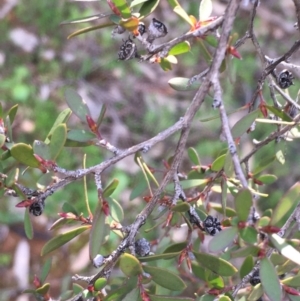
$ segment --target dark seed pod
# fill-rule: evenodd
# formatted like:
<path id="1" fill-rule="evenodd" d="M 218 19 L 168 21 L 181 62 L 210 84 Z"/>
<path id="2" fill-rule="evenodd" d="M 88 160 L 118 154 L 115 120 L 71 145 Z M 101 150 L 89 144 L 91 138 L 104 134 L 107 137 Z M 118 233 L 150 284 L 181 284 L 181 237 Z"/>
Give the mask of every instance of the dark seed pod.
<path id="1" fill-rule="evenodd" d="M 121 45 L 119 53 L 118 51 L 118 56 L 120 60 L 128 60 L 139 56 L 137 53 L 137 48 L 135 44 L 129 37 L 127 40 L 126 39 L 122 45 Z"/>
<path id="2" fill-rule="evenodd" d="M 144 238 L 140 238 L 142 239 L 138 239 L 135 243 L 135 251 L 137 255 L 143 257 L 149 255 L 150 251 L 150 243 Z"/>
<path id="3" fill-rule="evenodd" d="M 29 208 L 29 212 L 34 215 L 36 216 L 40 216 L 43 212 L 44 208 L 44 203 L 39 201 L 32 203 Z"/>
<path id="4" fill-rule="evenodd" d="M 144 23 L 140 22 L 138 26 L 138 32 L 139 32 L 141 36 L 146 32 L 146 25 L 145 27 Z"/>
<path id="5" fill-rule="evenodd" d="M 294 84 L 293 81 L 294 78 L 292 73 L 289 71 L 285 69 L 286 70 L 281 71 L 278 77 L 278 85 L 283 89 L 285 89 L 289 87 Z"/>
<path id="6" fill-rule="evenodd" d="M 151 43 L 156 39 L 162 37 L 163 37 L 168 33 L 167 30 L 166 26 L 161 22 L 154 18 L 153 17 L 152 21 L 149 26 L 148 30 L 148 34 L 147 41 Z"/>
<path id="7" fill-rule="evenodd" d="M 256 286 L 257 284 L 261 283 L 261 281 L 259 275 L 259 270 L 255 271 L 255 272 L 250 280 L 251 281 L 249 281 L 252 286 Z"/>
<path id="8" fill-rule="evenodd" d="M 203 225 L 205 229 L 206 232 L 212 236 L 213 236 L 219 232 L 222 231 L 221 224 L 218 220 L 218 219 L 213 217 L 209 215 L 208 215 L 204 221 L 203 220 Z"/>

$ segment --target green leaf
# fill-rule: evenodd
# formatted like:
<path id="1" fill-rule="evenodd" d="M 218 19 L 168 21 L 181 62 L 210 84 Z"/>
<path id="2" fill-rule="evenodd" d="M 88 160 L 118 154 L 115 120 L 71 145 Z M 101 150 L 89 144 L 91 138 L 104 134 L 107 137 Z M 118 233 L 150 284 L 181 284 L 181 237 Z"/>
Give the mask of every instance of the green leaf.
<path id="1" fill-rule="evenodd" d="M 186 286 L 182 279 L 178 276 L 172 272 L 169 271 L 165 269 L 151 266 L 143 266 L 143 270 L 151 275 L 153 281 L 159 285 L 165 288 L 169 289 L 173 291 L 180 291 L 185 290 Z"/>
<path id="2" fill-rule="evenodd" d="M 112 195 L 115 190 L 118 186 L 119 184 L 119 180 L 117 179 L 113 179 L 107 186 L 104 190 L 103 193 L 103 197 L 108 197 Z"/>
<path id="3" fill-rule="evenodd" d="M 276 234 L 272 234 L 269 238 L 277 250 L 284 256 L 295 263 L 299 265 L 300 265 L 300 252 L 295 249 L 294 247 L 287 243 L 285 239 L 281 238 L 280 236 Z"/>
<path id="4" fill-rule="evenodd" d="M 163 252 L 165 255 L 166 253 L 181 252 L 185 247 L 186 249 L 187 243 L 188 242 L 178 242 L 180 243 L 173 244 L 167 247 Z"/>
<path id="5" fill-rule="evenodd" d="M 252 196 L 251 192 L 247 189 L 241 189 L 237 194 L 234 201 L 236 213 L 240 221 L 247 221 L 251 207 L 252 207 Z"/>
<path id="6" fill-rule="evenodd" d="M 275 301 L 280 301 L 282 300 L 282 296 L 280 283 L 275 269 L 273 265 L 270 261 L 269 258 L 263 258 L 260 262 L 260 275 L 261 283 L 263 287 L 264 291 L 270 299 L 270 300 Z"/>
<path id="7" fill-rule="evenodd" d="M 106 112 L 106 106 L 104 103 L 101 108 L 101 111 L 98 118 L 96 123 L 98 128 L 99 128 L 102 123 L 103 120 Z"/>
<path id="8" fill-rule="evenodd" d="M 72 38 L 81 34 L 85 33 L 99 29 L 115 25 L 115 23 L 109 20 L 110 21 L 107 21 L 95 26 L 90 26 L 76 31 L 69 35 L 67 38 L 68 39 Z"/>
<path id="9" fill-rule="evenodd" d="M 135 288 L 131 291 L 124 297 L 123 296 L 122 301 L 128 301 L 139 300 L 140 293 L 140 289 L 137 287 Z"/>
<path id="10" fill-rule="evenodd" d="M 222 213 L 224 216 L 225 217 L 227 216 L 226 212 L 227 198 L 227 187 L 228 189 L 227 181 L 225 179 L 221 179 L 221 188 L 222 194 L 221 192 L 222 202 Z"/>
<path id="11" fill-rule="evenodd" d="M 124 217 L 124 212 L 122 207 L 119 202 L 114 199 L 110 198 L 107 200 L 109 201 L 110 211 L 111 216 L 114 220 L 119 222 L 123 221 Z"/>
<path id="12" fill-rule="evenodd" d="M 80 142 L 86 142 L 90 141 L 95 138 L 95 134 L 89 131 L 76 129 L 71 129 L 73 130 L 68 131 L 67 135 L 67 139 Z"/>
<path id="13" fill-rule="evenodd" d="M 64 110 L 63 110 L 58 116 L 53 125 L 44 142 L 48 144 L 50 142 L 49 137 L 50 137 L 57 126 L 64 123 L 68 123 L 67 122 L 69 118 L 72 113 L 72 111 L 68 108 Z"/>
<path id="14" fill-rule="evenodd" d="M 290 122 L 293 121 L 290 116 L 289 116 L 283 111 L 279 109 L 272 106 L 266 105 L 266 108 L 278 117 L 282 119 L 284 121 Z"/>
<path id="15" fill-rule="evenodd" d="M 76 116 L 82 121 L 86 123 L 86 118 L 87 114 L 89 116 L 90 114 L 87 106 L 86 103 L 81 97 L 74 89 L 70 88 L 66 88 L 65 93 L 65 95 L 66 101 L 69 107 Z"/>
<path id="16" fill-rule="evenodd" d="M 133 0 L 130 4 L 130 6 L 131 8 L 138 5 L 148 1 L 150 0 Z"/>
<path id="17" fill-rule="evenodd" d="M 150 14 L 155 10 L 158 5 L 160 0 L 149 0 L 146 2 L 144 2 L 139 11 L 140 15 L 140 19 L 142 19 L 149 15 Z"/>
<path id="18" fill-rule="evenodd" d="M 176 205 L 172 207 L 171 208 L 172 211 L 177 212 L 186 212 L 190 209 L 190 205 L 188 203 L 184 202 L 181 202 Z"/>
<path id="19" fill-rule="evenodd" d="M 206 295 L 202 295 L 199 300 L 200 301 L 214 301 L 215 300 L 215 296 L 214 295 L 210 295 L 204 294 Z"/>
<path id="20" fill-rule="evenodd" d="M 256 167 L 253 171 L 252 174 L 255 175 L 259 173 L 265 169 L 272 163 L 274 162 L 276 158 L 275 156 L 273 156 L 266 158 L 264 157 L 257 162 L 255 163 Z"/>
<path id="21" fill-rule="evenodd" d="M 1 149 L 4 144 L 5 144 L 6 140 L 6 136 L 4 134 L 0 134 L 0 147 Z"/>
<path id="22" fill-rule="evenodd" d="M 29 210 L 27 207 L 25 211 L 24 222 L 24 227 L 25 233 L 28 239 L 32 239 L 33 237 L 33 229 L 30 217 Z"/>
<path id="23" fill-rule="evenodd" d="M 89 224 L 88 226 L 81 226 L 79 227 L 66 232 L 58 235 L 46 243 L 42 249 L 41 254 L 41 256 L 44 256 L 56 249 L 60 247 L 68 242 L 74 238 L 79 235 L 83 232 L 90 228 Z"/>
<path id="24" fill-rule="evenodd" d="M 36 154 L 43 158 L 44 159 L 49 160 L 51 159 L 50 150 L 49 144 L 46 143 L 42 141 L 36 140 L 35 140 L 33 144 L 33 148 L 34 154 Z"/>
<path id="25" fill-rule="evenodd" d="M 19 173 L 19 169 L 18 168 L 14 168 L 7 172 L 7 178 L 5 180 L 5 185 L 8 187 L 13 187 L 14 185 L 18 180 Z"/>
<path id="26" fill-rule="evenodd" d="M 299 201 L 298 202 L 300 191 L 300 182 L 297 182 L 289 189 L 281 199 L 276 206 L 271 219 L 271 224 L 275 226 L 280 225 L 282 222 L 283 217 L 294 209 Z"/>
<path id="27" fill-rule="evenodd" d="M 263 288 L 261 284 L 262 283 L 260 283 L 256 285 L 252 290 L 250 294 L 247 299 L 247 301 L 257 301 L 261 296 L 262 298 L 263 292 L 264 294 Z"/>
<path id="28" fill-rule="evenodd" d="M 125 275 L 129 277 L 131 276 L 135 276 L 139 275 L 143 273 L 142 267 L 138 259 L 134 256 L 130 254 L 126 253 L 120 257 L 120 268 Z"/>
<path id="29" fill-rule="evenodd" d="M 171 48 L 168 54 L 171 55 L 179 55 L 190 51 L 190 43 L 186 41 L 185 41 L 183 42 L 182 42 L 178 44 L 177 44 Z"/>
<path id="30" fill-rule="evenodd" d="M 257 176 L 257 180 L 261 181 L 264 184 L 271 184 L 275 182 L 276 180 L 277 182 L 278 177 L 274 175 L 270 174 L 266 174 L 262 175 L 258 177 Z"/>
<path id="31" fill-rule="evenodd" d="M 164 259 L 164 260 L 168 260 L 173 258 L 179 255 L 181 253 L 179 252 L 174 252 L 172 253 L 166 253 L 154 255 L 144 256 L 146 257 L 140 257 L 138 258 L 140 262 L 147 262 L 159 260 Z"/>
<path id="32" fill-rule="evenodd" d="M 161 68 L 165 71 L 169 71 L 172 70 L 172 65 L 170 61 L 166 58 L 162 58 L 159 64 L 160 64 Z"/>
<path id="33" fill-rule="evenodd" d="M 50 156 L 52 160 L 56 160 L 56 159 L 62 150 L 65 144 L 66 139 L 67 135 L 67 129 L 66 124 L 60 124 L 55 128 L 51 137 L 51 140 L 49 145 L 50 149 Z"/>
<path id="34" fill-rule="evenodd" d="M 80 285 L 76 283 L 73 283 L 72 285 L 72 289 L 75 295 L 80 293 L 83 292 L 84 288 Z"/>
<path id="35" fill-rule="evenodd" d="M 300 286 L 300 275 L 296 275 L 298 276 L 289 277 L 282 280 L 280 281 L 284 284 L 291 287 L 296 287 L 296 288 Z"/>
<path id="36" fill-rule="evenodd" d="M 39 161 L 35 158 L 32 147 L 29 145 L 22 143 L 17 143 L 19 144 L 14 144 L 10 151 L 12 156 L 13 157 L 18 161 L 21 163 L 34 168 L 38 168 L 40 165 Z"/>
<path id="37" fill-rule="evenodd" d="M 126 284 L 114 290 L 110 291 L 106 297 L 105 296 L 104 301 L 122 301 L 121 297 L 127 294 L 133 289 L 136 287 L 137 287 L 137 277 L 130 277 Z"/>
<path id="38" fill-rule="evenodd" d="M 170 86 L 172 88 L 177 91 L 190 91 L 195 90 L 199 88 L 201 84 L 200 82 L 194 82 L 194 83 L 190 85 L 189 82 L 190 78 L 176 77 L 169 80 L 168 83 Z"/>
<path id="39" fill-rule="evenodd" d="M 151 301 L 193 301 L 196 300 L 191 298 L 185 297 L 177 297 L 171 296 L 155 295 L 149 295 Z"/>
<path id="40" fill-rule="evenodd" d="M 255 257 L 257 256 L 260 249 L 258 246 L 247 246 L 245 247 L 239 248 L 238 250 L 231 252 L 231 258 L 234 258 L 245 257 L 249 255 L 251 255 Z"/>
<path id="41" fill-rule="evenodd" d="M 81 18 L 79 18 L 71 20 L 64 21 L 60 23 L 60 25 L 75 24 L 89 22 L 104 18 L 110 16 L 108 15 L 97 14 L 95 15 L 89 16 Z"/>
<path id="42" fill-rule="evenodd" d="M 9 109 L 8 114 L 10 120 L 10 124 L 13 124 L 18 108 L 18 104 L 15 105 Z"/>
<path id="43" fill-rule="evenodd" d="M 224 296 L 222 296 L 217 300 L 220 301 L 232 301 L 228 296 L 222 295 Z"/>
<path id="44" fill-rule="evenodd" d="M 201 165 L 201 164 L 197 151 L 196 152 L 195 148 L 191 147 L 189 147 L 187 151 L 188 152 L 188 156 L 192 163 L 196 165 Z"/>
<path id="45" fill-rule="evenodd" d="M 250 227 L 250 226 L 239 230 L 240 237 L 246 242 L 250 244 L 254 244 L 257 243 L 257 237 L 258 233 L 256 229 L 254 227 Z"/>
<path id="46" fill-rule="evenodd" d="M 94 288 L 99 291 L 104 288 L 107 284 L 107 279 L 105 278 L 99 278 L 95 281 L 94 286 Z"/>
<path id="47" fill-rule="evenodd" d="M 240 276 L 241 280 L 243 278 L 250 273 L 254 266 L 254 262 L 253 257 L 252 255 L 248 255 L 245 259 L 240 268 Z"/>
<path id="48" fill-rule="evenodd" d="M 203 253 L 193 252 L 197 260 L 201 265 L 217 274 L 221 276 L 233 276 L 238 270 L 230 263 L 216 256 L 210 255 L 211 254 Z"/>
<path id="49" fill-rule="evenodd" d="M 196 179 L 192 180 L 184 180 L 180 182 L 183 189 L 187 189 L 195 187 L 201 187 L 199 186 L 204 185 L 208 183 L 209 181 L 209 179 Z M 174 184 L 171 184 L 170 187 L 174 186 Z"/>
<path id="50" fill-rule="evenodd" d="M 194 25 L 189 16 L 186 12 L 181 6 L 178 2 L 177 0 L 168 0 L 169 5 L 173 8 L 174 12 L 177 14 L 191 26 L 193 27 Z"/>
<path id="51" fill-rule="evenodd" d="M 102 205 L 98 202 L 93 218 L 93 220 L 89 238 L 89 251 L 90 259 L 92 260 L 99 252 L 100 248 L 105 241 L 106 237 L 109 233 L 109 226 L 106 222 L 106 217 L 102 209 Z"/>
<path id="52" fill-rule="evenodd" d="M 211 15 L 213 7 L 212 6 L 212 1 L 210 0 L 201 0 L 200 6 L 199 9 L 199 21 L 204 21 L 208 19 Z"/>
<path id="53" fill-rule="evenodd" d="M 224 210 L 222 207 L 222 205 L 215 203 L 211 202 L 213 203 L 210 203 L 211 207 L 212 208 L 219 213 L 223 214 Z M 226 207 L 225 209 L 225 213 L 226 217 L 233 217 L 237 215 L 235 211 L 233 211 L 235 210 L 229 207 Z"/>
<path id="54" fill-rule="evenodd" d="M 41 283 L 44 283 L 50 271 L 52 262 L 52 258 L 48 258 L 43 265 L 40 278 Z"/>
<path id="55" fill-rule="evenodd" d="M 220 156 L 212 163 L 211 168 L 212 171 L 218 171 L 222 169 L 225 163 L 226 154 L 224 154 Z"/>
<path id="56" fill-rule="evenodd" d="M 224 249 L 230 245 L 234 239 L 238 231 L 237 232 L 237 228 L 233 227 L 228 227 L 221 231 L 216 234 L 209 242 L 208 247 L 211 252 L 216 252 L 220 251 Z"/>
<path id="57" fill-rule="evenodd" d="M 218 46 L 218 40 L 215 36 L 211 35 L 207 35 L 209 36 L 206 36 L 203 38 L 205 42 L 206 42 L 211 46 L 215 48 Z"/>
<path id="58" fill-rule="evenodd" d="M 277 160 L 279 160 L 277 161 L 283 165 L 285 164 L 285 157 L 282 150 L 280 148 L 276 153 L 275 155 Z"/>
<path id="59" fill-rule="evenodd" d="M 36 289 L 36 293 L 37 293 L 43 296 L 47 294 L 50 288 L 50 284 L 48 283 L 46 283 L 40 287 Z"/>
<path id="60" fill-rule="evenodd" d="M 75 209 L 73 205 L 67 202 L 65 202 L 62 207 L 63 212 L 68 213 L 68 212 L 72 213 L 77 216 L 79 216 L 79 214 L 77 210 Z"/>
<path id="61" fill-rule="evenodd" d="M 131 11 L 129 6 L 126 0 L 111 0 L 111 1 L 117 8 L 120 12 L 122 17 L 126 19 L 131 17 Z"/>
<path id="62" fill-rule="evenodd" d="M 242 136 L 250 127 L 257 117 L 261 116 L 261 111 L 258 109 L 256 109 L 242 118 L 233 126 L 231 131 L 232 133 L 233 138 L 235 139 Z"/>

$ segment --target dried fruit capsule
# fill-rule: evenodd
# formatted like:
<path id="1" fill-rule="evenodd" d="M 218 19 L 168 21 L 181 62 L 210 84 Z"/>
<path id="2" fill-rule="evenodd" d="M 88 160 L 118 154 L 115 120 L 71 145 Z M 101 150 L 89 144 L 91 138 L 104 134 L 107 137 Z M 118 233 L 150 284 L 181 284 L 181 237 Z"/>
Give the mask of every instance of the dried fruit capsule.
<path id="1" fill-rule="evenodd" d="M 213 236 L 219 232 L 222 231 L 221 224 L 218 220 L 218 219 L 213 217 L 209 215 L 208 215 L 204 221 L 203 220 L 203 225 L 205 229 L 206 232 L 212 236 Z"/>
<path id="2" fill-rule="evenodd" d="M 122 45 L 121 45 L 119 53 L 118 51 L 118 56 L 120 60 L 128 60 L 139 56 L 137 53 L 137 48 L 135 44 L 129 37 L 127 40 L 126 39 Z"/>
<path id="3" fill-rule="evenodd" d="M 258 270 L 256 271 L 255 271 L 252 277 L 249 282 L 251 282 L 249 283 L 253 286 L 255 286 L 260 283 L 261 283 L 261 281 L 259 275 L 259 270 Z"/>
<path id="4" fill-rule="evenodd" d="M 150 243 L 144 238 L 140 238 L 142 239 L 138 239 L 135 243 L 135 251 L 137 255 L 143 257 L 149 255 L 150 251 Z"/>
<path id="5" fill-rule="evenodd" d="M 278 82 L 279 86 L 283 89 L 285 89 L 289 87 L 294 84 L 293 81 L 294 78 L 292 73 L 289 71 L 285 69 L 286 70 L 281 71 L 278 77 Z"/>
<path id="6" fill-rule="evenodd" d="M 40 216 L 43 212 L 44 208 L 44 203 L 39 201 L 37 202 L 32 203 L 29 207 L 29 212 L 36 216 Z"/>
<path id="7" fill-rule="evenodd" d="M 164 36 L 168 33 L 167 30 L 166 26 L 161 22 L 154 18 L 153 17 L 152 21 L 149 26 L 148 30 L 148 34 L 147 41 L 151 43 L 156 39 Z"/>
<path id="8" fill-rule="evenodd" d="M 138 31 L 141 36 L 146 32 L 146 28 L 144 24 L 145 23 L 140 22 L 138 26 Z"/>

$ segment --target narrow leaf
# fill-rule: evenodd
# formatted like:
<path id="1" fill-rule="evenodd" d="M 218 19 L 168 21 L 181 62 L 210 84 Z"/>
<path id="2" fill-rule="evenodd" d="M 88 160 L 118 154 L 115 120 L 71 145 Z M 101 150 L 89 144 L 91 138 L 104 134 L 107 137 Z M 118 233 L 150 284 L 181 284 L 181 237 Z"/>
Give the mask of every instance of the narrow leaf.
<path id="1" fill-rule="evenodd" d="M 250 273 L 254 266 L 254 262 L 253 257 L 252 255 L 248 255 L 245 259 L 243 263 L 240 268 L 240 276 L 241 280 L 243 278 Z"/>
<path id="2" fill-rule="evenodd" d="M 279 224 L 285 215 L 296 207 L 300 192 L 300 182 L 296 182 L 281 199 L 278 203 L 273 213 L 271 220 L 271 224 L 275 226 Z"/>
<path id="3" fill-rule="evenodd" d="M 40 279 L 41 283 L 44 283 L 50 271 L 52 262 L 52 258 L 48 258 L 45 262 L 42 268 Z"/>
<path id="4" fill-rule="evenodd" d="M 107 197 L 111 196 L 118 186 L 119 184 L 119 180 L 117 179 L 113 179 L 104 190 L 103 193 L 103 197 Z"/>
<path id="5" fill-rule="evenodd" d="M 31 146 L 23 143 L 17 143 L 19 144 L 14 144 L 10 151 L 12 156 L 18 161 L 30 167 L 37 168 L 38 168 L 40 164 L 38 160 L 35 157 L 33 153 L 33 150 Z"/>
<path id="6" fill-rule="evenodd" d="M 33 237 L 33 229 L 30 217 L 29 210 L 27 207 L 25 211 L 24 222 L 24 227 L 25 233 L 28 239 L 32 239 Z"/>
<path id="7" fill-rule="evenodd" d="M 182 42 L 178 44 L 177 44 L 170 49 L 169 54 L 170 55 L 179 55 L 190 51 L 190 46 L 189 42 L 185 41 L 183 42 Z"/>
<path id="8" fill-rule="evenodd" d="M 85 102 L 81 97 L 75 90 L 71 88 L 67 88 L 65 91 L 65 95 L 66 101 L 68 105 L 72 111 L 81 121 L 86 122 L 86 118 L 87 114 L 89 116 L 90 114 L 87 106 Z"/>
<path id="9" fill-rule="evenodd" d="M 204 21 L 208 19 L 211 15 L 212 11 L 212 1 L 210 0 L 201 0 L 199 11 L 199 19 L 200 21 Z"/>
<path id="10" fill-rule="evenodd" d="M 50 142 L 49 137 L 50 137 L 57 126 L 63 123 L 67 123 L 67 122 L 69 118 L 72 113 L 71 109 L 70 108 L 66 108 L 68 109 L 63 110 L 58 116 L 55 121 L 44 142 L 48 144 Z"/>
<path id="11" fill-rule="evenodd" d="M 142 267 L 138 259 L 134 256 L 130 254 L 126 253 L 122 255 L 120 259 L 120 268 L 125 275 L 128 276 L 136 276 L 143 273 L 142 268 Z"/>
<path id="12" fill-rule="evenodd" d="M 263 288 L 268 297 L 273 301 L 281 301 L 282 299 L 282 295 L 280 283 L 275 269 L 273 265 L 270 261 L 269 258 L 263 258 L 260 263 L 260 277 Z"/>
<path id="13" fill-rule="evenodd" d="M 229 227 L 219 232 L 210 240 L 208 247 L 210 251 L 215 252 L 221 251 L 230 245 L 234 239 L 238 231 L 237 232 L 237 228 L 233 227 Z"/>
<path id="14" fill-rule="evenodd" d="M 168 83 L 171 87 L 172 88 L 177 91 L 190 91 L 198 89 L 200 87 L 201 83 L 197 82 L 194 82 L 194 83 L 190 85 L 189 82 L 190 79 L 189 78 L 177 77 L 169 80 Z"/>
<path id="15" fill-rule="evenodd" d="M 201 253 L 193 252 L 198 262 L 203 266 L 217 274 L 221 276 L 232 276 L 238 271 L 232 264 L 227 261 L 216 256 L 211 255 L 206 253 Z"/>
<path id="16" fill-rule="evenodd" d="M 149 0 L 146 2 L 144 2 L 139 11 L 140 15 L 140 19 L 142 19 L 149 15 L 150 14 L 155 10 L 158 5 L 160 0 Z"/>
<path id="17" fill-rule="evenodd" d="M 55 160 L 58 156 L 62 150 L 65 144 L 66 139 L 67 135 L 67 129 L 66 124 L 61 124 L 57 126 L 53 132 L 50 143 L 49 148 L 50 146 L 50 156 L 52 160 Z"/>
<path id="18" fill-rule="evenodd" d="M 178 276 L 172 272 L 169 271 L 165 269 L 151 266 L 144 266 L 143 269 L 145 272 L 150 274 L 152 278 L 152 280 L 161 286 L 165 288 L 169 289 L 173 291 L 180 291 L 185 290 L 186 286 L 182 279 Z"/>
<path id="19" fill-rule="evenodd" d="M 115 23 L 111 21 L 108 21 L 101 24 L 94 26 L 90 26 L 76 31 L 69 35 L 67 38 L 68 39 L 72 38 L 81 34 L 85 33 L 99 29 L 115 25 Z"/>
<path id="20" fill-rule="evenodd" d="M 154 295 L 149 295 L 149 296 L 151 300 L 152 301 L 193 301 L 196 300 L 191 298 L 185 297 L 180 297 L 170 296 Z"/>
<path id="21" fill-rule="evenodd" d="M 252 197 L 251 192 L 247 189 L 241 189 L 236 196 L 234 201 L 235 203 L 235 209 L 238 217 L 240 221 L 247 221 L 247 219 L 249 215 L 250 209 L 252 205 Z"/>
<path id="22" fill-rule="evenodd" d="M 284 256 L 293 262 L 299 265 L 300 265 L 300 252 L 297 250 L 292 246 L 285 241 L 286 240 L 280 237 L 280 236 L 276 234 L 272 234 L 269 238 L 278 251 Z"/>
<path id="23" fill-rule="evenodd" d="M 90 232 L 89 245 L 89 249 L 90 259 L 92 260 L 99 252 L 100 248 L 105 241 L 106 236 L 109 234 L 109 226 L 106 222 L 106 218 L 105 214 L 102 209 L 102 207 L 100 203 L 98 203 L 93 218 L 92 227 Z"/>
<path id="24" fill-rule="evenodd" d="M 64 233 L 58 235 L 46 243 L 42 249 L 41 254 L 43 256 L 60 247 L 68 242 L 83 232 L 90 228 L 90 226 L 82 226 L 77 228 L 76 228 Z"/>
<path id="25" fill-rule="evenodd" d="M 233 126 L 232 131 L 232 135 L 234 139 L 239 137 L 243 135 L 250 127 L 255 120 L 257 118 L 261 115 L 261 111 L 258 109 L 248 113 L 248 114 L 242 118 Z"/>

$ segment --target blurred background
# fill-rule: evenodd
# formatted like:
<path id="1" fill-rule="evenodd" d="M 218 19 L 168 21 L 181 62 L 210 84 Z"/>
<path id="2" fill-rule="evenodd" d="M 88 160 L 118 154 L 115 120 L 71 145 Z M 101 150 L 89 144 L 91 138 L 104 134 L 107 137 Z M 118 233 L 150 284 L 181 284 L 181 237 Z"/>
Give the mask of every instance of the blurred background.
<path id="1" fill-rule="evenodd" d="M 84 24 L 59 25 L 62 22 L 109 11 L 106 1 L 86 2 L 70 2 L 61 0 L 39 1 L 1 0 L 0 8 L 0 101 L 5 111 L 17 103 L 19 107 L 13 127 L 13 141 L 31 144 L 36 140 L 44 140 L 59 112 L 67 107 L 64 97 L 64 88 L 73 87 L 86 101 L 93 117 L 97 118 L 104 103 L 108 108 L 101 129 L 102 135 L 112 144 L 120 148 L 126 148 L 150 138 L 173 124 L 183 115 L 195 92 L 177 92 L 166 83 L 173 77 L 190 77 L 203 71 L 207 66 L 197 41 L 192 42 L 191 52 L 178 57 L 178 64 L 173 66 L 173 71 L 164 72 L 159 65 L 135 60 L 118 61 L 118 52 L 123 40 L 128 38 L 128 33 L 112 37 L 112 28 L 103 28 L 67 40 L 69 34 L 88 25 Z M 48 229 L 62 211 L 62 204 L 67 201 L 73 204 L 79 212 L 87 213 L 83 203 L 83 182 L 77 182 L 66 187 L 47 199 L 45 211 L 41 217 L 32 217 L 34 228 L 34 239 L 28 240 L 25 235 L 23 223 L 24 211 L 14 206 L 21 200 L 3 195 L 0 200 L 0 300 L 13 300 L 24 301 L 33 300 L 30 295 L 20 295 L 21 291 L 32 286 L 34 275 L 39 275 L 42 265 L 46 259 L 40 256 L 41 247 L 54 235 Z M 264 0 L 259 6 L 254 26 L 258 39 L 265 54 L 272 58 L 276 58 L 285 53 L 299 37 L 299 33 L 293 26 L 296 21 L 295 10 L 292 1 L 278 1 Z M 227 110 L 237 109 L 250 101 L 256 88 L 256 82 L 261 73 L 262 67 L 251 43 L 247 41 L 239 50 L 243 60 L 233 59 L 228 62 L 227 69 L 221 76 Z M 51 294 L 57 298 L 71 286 L 70 276 L 76 273 L 90 274 L 94 272 L 90 265 L 88 257 L 88 234 L 83 234 L 80 240 L 76 239 L 51 254 L 53 264 L 47 281 L 51 283 Z M 195 119 L 188 144 L 198 151 L 203 166 L 212 163 L 227 146 L 220 138 L 220 120 L 216 118 L 206 122 L 200 121 L 219 114 L 211 108 L 212 98 L 208 97 Z M 146 190 L 137 198 L 131 198 L 132 190 L 138 186 L 141 173 L 132 156 L 128 157 L 106 172 L 103 178 L 104 186 L 117 177 L 121 182 L 113 196 L 123 207 L 125 214 L 124 224 L 131 222 L 145 203 L 141 197 L 148 194 Z M 261 211 L 273 206 L 288 188 L 299 179 L 299 141 L 280 142 L 287 162 L 283 165 L 276 161 L 268 168 L 268 173 L 275 173 L 278 177 L 276 183 L 267 187 L 268 198 L 257 200 Z M 87 166 L 92 166 L 111 156 L 107 151 L 92 146 L 83 148 L 68 148 L 58 157 L 58 165 L 71 170 L 82 167 L 82 156 L 87 153 Z M 166 0 L 161 2 L 154 14 L 144 20 L 146 24 L 154 16 L 168 27 L 168 35 L 156 43 L 167 41 L 188 31 L 190 27 L 173 13 Z M 160 172 L 159 179 L 163 174 L 164 167 L 162 162 L 172 156 L 179 134 L 157 145 L 144 156 L 145 161 Z M 271 125 L 258 125 L 253 133 L 243 136 L 241 142 L 241 157 L 253 148 L 252 139 L 262 140 L 276 128 Z M 247 29 L 252 4 L 243 1 L 234 29 L 234 40 L 243 35 Z M 49 176 L 30 170 L 20 177 L 22 184 L 34 189 L 46 183 Z M 272 143 L 254 156 L 253 168 L 276 151 Z M 92 209 L 97 204 L 97 194 L 92 178 L 88 178 L 88 194 Z M 198 17 L 199 1 L 190 0 L 182 4 L 188 13 Z M 214 0 L 214 15 L 222 15 L 228 1 Z M 71 128 L 85 128 L 76 116 L 72 116 L 68 124 Z M 229 116 L 233 126 L 247 111 L 241 111 Z M 298 92 L 299 81 L 296 77 L 295 84 L 288 91 L 295 100 Z M 192 164 L 186 157 L 181 173 L 188 173 Z M 268 87 L 264 87 L 264 96 L 267 103 L 271 104 Z M 291 58 L 291 62 L 299 64 L 299 52 Z M 218 202 L 221 196 L 212 194 L 209 199 Z M 154 231 L 148 238 L 153 240 L 159 233 Z M 107 252 L 117 245 L 117 241 L 107 247 Z"/>

